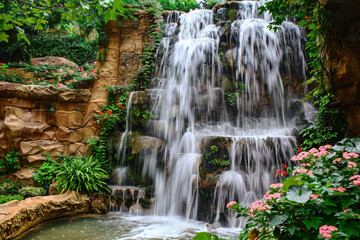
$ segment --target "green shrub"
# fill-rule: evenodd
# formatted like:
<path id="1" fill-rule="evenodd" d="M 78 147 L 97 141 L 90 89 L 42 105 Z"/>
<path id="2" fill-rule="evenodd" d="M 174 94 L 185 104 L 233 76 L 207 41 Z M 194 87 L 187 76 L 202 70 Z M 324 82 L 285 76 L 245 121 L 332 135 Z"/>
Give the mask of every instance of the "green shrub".
<path id="1" fill-rule="evenodd" d="M 23 187 L 19 192 L 19 194 L 23 196 L 25 198 L 30 197 L 41 196 L 45 196 L 47 194 L 47 190 L 45 188 L 41 187 Z"/>
<path id="2" fill-rule="evenodd" d="M 64 161 L 59 167 L 56 171 L 56 177 L 58 184 L 58 188 L 62 190 L 63 193 L 66 190 L 75 190 L 76 192 L 85 191 L 90 195 L 94 191 L 102 192 L 103 191 L 109 191 L 105 182 L 109 177 L 108 173 L 102 168 L 102 163 L 92 157 L 82 156 L 78 157 L 74 157 L 69 161 Z"/>
<path id="3" fill-rule="evenodd" d="M 61 161 L 64 161 L 65 157 L 59 157 L 57 161 L 52 160 L 51 157 L 47 156 L 48 161 L 43 163 L 41 167 L 39 169 L 34 171 L 34 175 L 33 177 L 39 186 L 43 187 L 48 188 L 50 184 L 54 183 L 56 180 L 56 171 L 58 168 L 59 164 L 61 164 Z"/>
<path id="4" fill-rule="evenodd" d="M 241 232 L 239 239 L 244 239 L 251 235 L 260 239 L 322 239 L 326 238 L 339 239 L 360 239 L 360 233 L 359 229 L 360 223 L 360 195 L 359 154 L 360 138 L 351 140 L 344 140 L 333 147 L 329 145 L 323 146 L 318 149 L 313 148 L 308 152 L 301 152 L 290 160 L 301 163 L 294 170 L 287 168 L 288 173 L 293 176 L 286 179 L 281 183 L 272 184 L 269 190 L 262 199 L 257 201 L 249 208 L 245 208 L 234 202 L 229 203 L 227 207 L 239 212 L 239 216 L 249 216 L 245 227 Z M 342 152 L 347 149 L 359 152 Z"/>
<path id="5" fill-rule="evenodd" d="M 10 174 L 18 170 L 19 168 L 19 163 L 18 165 L 19 159 L 19 153 L 13 151 L 7 154 L 5 159 L 0 159 L 0 169 L 4 169 L 6 174 Z"/>
<path id="6" fill-rule="evenodd" d="M 20 189 L 23 187 L 25 187 L 25 185 L 22 181 L 21 179 L 20 181 L 16 178 L 10 178 L 3 180 L 1 178 L 0 183 L 0 194 L 5 195 L 18 194 Z"/>
<path id="7" fill-rule="evenodd" d="M 24 197 L 20 195 L 0 195 L 0 204 L 1 204 L 15 200 L 20 200 L 18 201 L 24 200 Z"/>
<path id="8" fill-rule="evenodd" d="M 97 44 L 97 39 L 90 40 L 78 34 L 68 34 L 59 30 L 56 31 L 39 33 L 39 35 L 29 35 L 28 38 L 30 42 L 30 46 L 24 41 L 12 41 L 8 43 L 4 42 L 0 42 L 0 62 L 14 62 L 27 61 L 32 58 L 48 56 L 53 56 L 64 57 L 80 65 L 82 65 L 87 62 L 92 62 L 96 60 Z"/>
<path id="9" fill-rule="evenodd" d="M 146 198 L 139 198 L 139 204 L 140 204 L 142 208 L 147 209 L 149 209 L 151 207 L 152 203 L 152 201 L 150 199 Z"/>

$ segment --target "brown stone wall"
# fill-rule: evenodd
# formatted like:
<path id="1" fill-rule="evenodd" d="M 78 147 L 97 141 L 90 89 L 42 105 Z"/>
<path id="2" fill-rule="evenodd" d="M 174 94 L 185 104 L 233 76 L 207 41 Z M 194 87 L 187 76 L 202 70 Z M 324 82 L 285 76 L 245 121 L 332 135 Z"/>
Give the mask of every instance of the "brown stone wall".
<path id="1" fill-rule="evenodd" d="M 360 1 L 342 0 L 329 0 L 325 3 L 327 8 L 334 13 L 335 25 L 333 29 L 333 35 L 332 39 L 328 40 L 330 45 L 330 50 L 327 56 L 327 69 L 331 75 L 330 81 L 334 92 L 341 100 L 348 115 L 348 120 L 350 125 L 348 130 L 351 136 L 360 136 Z"/>
<path id="2" fill-rule="evenodd" d="M 108 95 L 104 84 L 108 86 L 113 85 L 131 84 L 139 68 L 142 52 L 145 47 L 147 32 L 149 31 L 151 23 L 151 14 L 145 11 L 136 11 L 134 14 L 135 19 L 121 20 L 121 28 L 118 22 L 109 22 L 105 28 L 109 38 L 109 43 L 107 48 L 106 61 L 102 63 L 98 62 L 96 67 L 99 71 L 100 76 L 98 80 L 93 84 L 92 97 L 90 101 L 87 113 L 85 115 L 85 119 L 87 119 L 101 110 L 103 105 L 107 102 Z M 95 126 L 93 128 L 94 120 L 84 128 L 84 134 L 88 137 L 94 136 L 98 130 Z M 100 52 L 104 52 L 104 49 L 100 49 Z"/>
<path id="3" fill-rule="evenodd" d="M 82 129 L 72 130 L 69 128 L 81 127 L 91 96 L 91 91 L 86 89 L 80 90 L 73 90 L 57 89 L 51 86 L 43 86 L 23 85 L 4 82 L 0 82 L 0 158 L 2 158 L 10 151 L 18 151 L 24 157 L 24 161 L 20 164 L 30 166 L 41 165 L 42 161 L 46 160 L 43 154 L 48 154 L 52 156 L 69 155 L 85 154 L 86 150 L 86 140 Z"/>

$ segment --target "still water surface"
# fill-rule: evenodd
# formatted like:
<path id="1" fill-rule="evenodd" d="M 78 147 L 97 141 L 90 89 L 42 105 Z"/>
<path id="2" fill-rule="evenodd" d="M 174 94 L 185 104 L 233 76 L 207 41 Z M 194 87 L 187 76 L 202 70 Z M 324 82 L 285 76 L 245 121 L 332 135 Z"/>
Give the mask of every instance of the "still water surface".
<path id="1" fill-rule="evenodd" d="M 204 222 L 189 220 L 180 217 L 158 216 L 131 216 L 120 213 L 112 213 L 108 215 L 95 218 L 82 218 L 71 220 L 68 219 L 54 222 L 37 229 L 24 236 L 21 240 L 51 240 L 55 239 L 78 240 L 111 240 L 130 239 L 143 240 L 147 239 L 151 240 L 166 239 L 192 239 L 197 232 L 208 232 L 208 228 L 206 227 Z M 240 229 L 236 228 L 219 228 L 211 231 L 211 233 L 217 234 L 223 237 L 231 237 L 236 240 Z"/>

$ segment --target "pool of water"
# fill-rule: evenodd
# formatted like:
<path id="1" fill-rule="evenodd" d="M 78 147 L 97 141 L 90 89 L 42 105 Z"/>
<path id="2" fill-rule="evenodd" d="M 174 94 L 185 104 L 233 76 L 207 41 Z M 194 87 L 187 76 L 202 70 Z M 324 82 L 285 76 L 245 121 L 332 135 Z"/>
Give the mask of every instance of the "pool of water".
<path id="1" fill-rule="evenodd" d="M 57 221 L 34 230 L 25 235 L 21 240 L 51 240 L 55 239 L 78 240 L 107 240 L 134 239 L 138 240 L 143 239 L 151 240 L 166 239 L 192 239 L 197 232 L 210 232 L 218 235 L 222 237 L 237 239 L 240 229 L 236 228 L 225 228 L 209 229 L 204 222 L 188 220 L 180 217 L 158 216 L 131 216 L 121 213 L 111 213 L 105 216 L 80 218 L 72 220 L 70 219 Z"/>

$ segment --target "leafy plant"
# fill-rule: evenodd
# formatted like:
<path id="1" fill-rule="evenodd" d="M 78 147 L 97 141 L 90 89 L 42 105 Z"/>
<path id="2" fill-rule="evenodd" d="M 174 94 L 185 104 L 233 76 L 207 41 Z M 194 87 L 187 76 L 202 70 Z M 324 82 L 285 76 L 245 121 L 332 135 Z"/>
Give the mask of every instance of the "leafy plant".
<path id="1" fill-rule="evenodd" d="M 24 197 L 20 195 L 0 195 L 0 204 L 2 204 L 15 200 L 20 200 L 18 201 L 24 200 Z"/>
<path id="2" fill-rule="evenodd" d="M 7 154 L 5 159 L 0 159 L 0 169 L 4 169 L 6 174 L 10 174 L 14 172 L 19 169 L 19 153 L 14 151 L 12 151 Z"/>
<path id="3" fill-rule="evenodd" d="M 210 150 L 209 152 L 205 154 L 205 158 L 209 161 L 209 163 L 215 167 L 219 166 L 221 167 L 225 167 L 229 166 L 230 162 L 229 160 L 223 160 L 226 159 L 227 157 L 227 155 L 224 155 L 223 157 L 224 159 L 219 159 L 213 156 L 218 153 L 218 147 L 214 145 L 212 145 L 211 147 L 210 145 Z"/>
<path id="4" fill-rule="evenodd" d="M 41 196 L 45 196 L 47 194 L 47 190 L 45 188 L 39 187 L 23 187 L 19 192 L 19 194 L 23 196 L 25 198 L 30 197 Z"/>
<path id="5" fill-rule="evenodd" d="M 60 167 L 56 170 L 56 177 L 58 184 L 59 191 L 63 192 L 66 190 L 75 190 L 76 192 L 85 191 L 90 195 L 95 191 L 100 192 L 105 191 L 109 191 L 106 185 L 105 180 L 109 178 L 108 174 L 102 167 L 102 163 L 92 157 L 82 156 L 71 158 L 71 161 L 66 161 L 62 164 L 58 166 Z"/>
<path id="6" fill-rule="evenodd" d="M 66 157 L 59 157 L 56 161 L 51 158 L 50 156 L 46 156 L 46 157 L 48 161 L 43 163 L 41 167 L 37 170 L 34 171 L 34 175 L 33 177 L 39 186 L 43 187 L 48 188 L 50 184 L 52 184 L 56 179 L 56 170 L 58 169 L 59 165 L 66 161 Z"/>
<path id="7" fill-rule="evenodd" d="M 308 152 L 301 152 L 290 160 L 300 163 L 292 172 L 292 177 L 285 179 L 282 183 L 272 184 L 269 190 L 262 199 L 255 202 L 248 208 L 241 207 L 239 203 L 229 203 L 228 207 L 238 212 L 240 216 L 248 216 L 249 218 L 244 229 L 241 231 L 239 239 L 245 239 L 255 230 L 257 239 L 321 239 L 325 238 L 340 239 L 359 239 L 360 235 L 358 228 L 360 224 L 360 201 L 359 197 L 360 191 L 359 154 L 352 152 L 343 152 L 327 144 L 317 149 L 313 148 Z M 343 141 L 338 145 L 342 145 L 347 141 Z"/>
<path id="8" fill-rule="evenodd" d="M 30 63 L 9 63 L 6 68 L 0 67 L 0 79 L 7 81 L 25 84 L 48 85 L 53 85 L 59 87 L 76 88 L 80 83 L 85 82 L 90 82 L 97 78 L 94 68 L 94 64 L 91 65 L 87 64 L 83 66 L 79 69 L 75 67 L 68 67 L 62 63 L 58 64 L 47 64 L 35 63 L 33 58 Z"/>
<path id="9" fill-rule="evenodd" d="M 6 179 L 1 179 L 0 182 L 0 194 L 5 195 L 18 194 L 20 189 L 25 186 L 26 186 L 25 183 L 23 183 L 21 179 L 20 181 L 16 178 L 10 178 Z"/>

